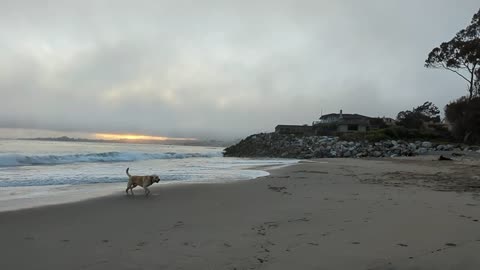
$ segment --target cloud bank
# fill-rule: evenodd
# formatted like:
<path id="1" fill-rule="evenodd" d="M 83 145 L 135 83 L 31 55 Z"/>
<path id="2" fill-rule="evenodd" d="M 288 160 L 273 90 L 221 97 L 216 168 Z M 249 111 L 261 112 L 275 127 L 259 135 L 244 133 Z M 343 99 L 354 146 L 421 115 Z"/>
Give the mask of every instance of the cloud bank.
<path id="1" fill-rule="evenodd" d="M 276 124 L 305 124 L 317 119 L 321 112 L 344 111 L 376 116 L 395 116 L 398 111 L 410 108 L 429 100 L 442 107 L 451 100 L 466 93 L 463 81 L 445 71 L 424 69 L 423 62 L 430 50 L 451 37 L 468 23 L 479 7 L 477 1 L 467 0 L 456 2 L 443 0 L 405 1 L 356 0 L 322 1 L 172 1 L 4 1 L 0 2 L 0 92 L 2 103 L 0 107 L 0 128 L 47 129 L 61 131 L 116 133 L 137 133 L 158 136 L 212 138 L 237 138 L 256 132 L 272 130 Z"/>

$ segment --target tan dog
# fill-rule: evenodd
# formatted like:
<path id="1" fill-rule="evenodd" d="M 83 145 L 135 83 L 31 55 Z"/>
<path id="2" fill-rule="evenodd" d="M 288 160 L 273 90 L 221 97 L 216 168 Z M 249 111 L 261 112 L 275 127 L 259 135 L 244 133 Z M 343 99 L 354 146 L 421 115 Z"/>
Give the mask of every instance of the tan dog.
<path id="1" fill-rule="evenodd" d="M 155 175 L 139 176 L 133 176 L 129 174 L 129 168 L 126 169 L 126 174 L 128 175 L 129 179 L 127 187 L 126 192 L 128 195 L 128 190 L 130 190 L 133 196 L 133 190 L 137 185 L 143 187 L 145 191 L 145 196 L 148 196 L 150 193 L 150 189 L 149 191 L 148 186 L 152 185 L 154 183 L 158 183 L 160 180 L 159 176 Z"/>

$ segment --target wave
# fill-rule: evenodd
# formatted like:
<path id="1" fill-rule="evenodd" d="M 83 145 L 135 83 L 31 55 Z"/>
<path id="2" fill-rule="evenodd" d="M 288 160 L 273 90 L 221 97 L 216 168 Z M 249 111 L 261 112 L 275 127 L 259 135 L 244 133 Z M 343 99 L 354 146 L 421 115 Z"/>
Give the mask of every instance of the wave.
<path id="1" fill-rule="evenodd" d="M 66 155 L 32 155 L 10 154 L 0 154 L 0 167 L 30 166 L 39 165 L 54 165 L 78 163 L 83 163 L 87 162 L 91 163 L 100 162 L 128 162 L 145 160 L 166 159 L 204 158 L 219 157 L 223 156 L 221 152 L 193 153 L 177 153 L 173 152 L 157 153 L 122 152 L 104 152 L 102 153 L 74 154 Z"/>

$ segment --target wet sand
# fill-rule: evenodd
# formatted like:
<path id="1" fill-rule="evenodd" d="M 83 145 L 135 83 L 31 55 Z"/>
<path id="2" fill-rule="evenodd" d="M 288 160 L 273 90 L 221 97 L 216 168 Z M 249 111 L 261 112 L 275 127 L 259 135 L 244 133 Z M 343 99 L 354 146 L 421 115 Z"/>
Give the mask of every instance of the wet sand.
<path id="1" fill-rule="evenodd" d="M 388 160 L 326 159 L 304 163 L 270 171 L 272 175 L 254 180 L 220 184 L 199 184 L 161 186 L 152 188 L 152 196 L 145 198 L 140 189 L 136 189 L 137 196 L 126 196 L 123 189 L 114 195 L 82 202 L 0 213 L 0 269 L 276 269 L 480 269 L 480 201 L 477 195 L 480 171 L 478 160 L 443 163 L 426 157 L 422 159 Z"/>

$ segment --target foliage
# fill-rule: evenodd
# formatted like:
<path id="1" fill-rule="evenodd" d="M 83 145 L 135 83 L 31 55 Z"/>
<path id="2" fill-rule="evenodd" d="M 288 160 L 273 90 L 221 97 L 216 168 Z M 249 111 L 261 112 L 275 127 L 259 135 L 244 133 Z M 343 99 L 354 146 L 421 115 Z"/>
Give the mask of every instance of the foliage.
<path id="1" fill-rule="evenodd" d="M 476 97 L 470 100 L 464 97 L 450 103 L 445 107 L 445 115 L 447 120 L 452 126 L 452 133 L 457 139 L 462 140 L 466 143 L 480 143 L 480 97 Z"/>
<path id="2" fill-rule="evenodd" d="M 474 16 L 469 26 L 458 32 L 452 40 L 443 43 L 438 47 L 434 48 L 429 54 L 425 62 L 425 66 L 429 68 L 442 68 L 454 72 L 467 82 L 469 95 L 469 100 L 476 96 L 480 96 L 480 9 Z"/>
<path id="3" fill-rule="evenodd" d="M 384 120 L 385 119 L 379 118 L 373 118 L 369 120 L 370 124 L 370 125 L 375 126 L 379 128 L 386 128 L 388 127 Z"/>
<path id="4" fill-rule="evenodd" d="M 387 140 L 404 140 L 408 141 L 423 140 L 439 140 L 444 141 L 449 140 L 448 133 L 435 131 L 430 131 L 414 129 L 410 129 L 400 126 L 393 126 L 388 128 L 373 130 L 369 131 L 365 133 L 349 133 L 343 134 L 339 137 L 343 140 L 350 141 L 361 141 L 366 140 L 370 142 L 375 142 Z"/>
<path id="5" fill-rule="evenodd" d="M 438 123 L 440 122 L 439 109 L 431 102 L 426 102 L 422 105 L 415 108 L 411 111 L 408 110 L 399 112 L 397 116 L 397 124 L 406 128 L 415 129 L 423 129 L 424 125 L 429 122 Z"/>

